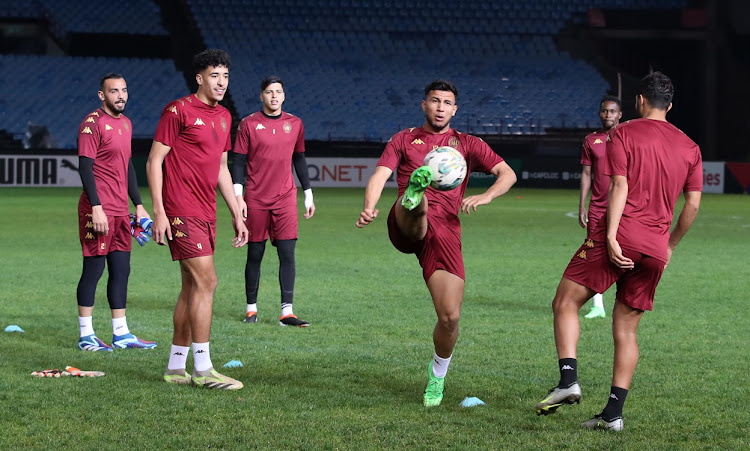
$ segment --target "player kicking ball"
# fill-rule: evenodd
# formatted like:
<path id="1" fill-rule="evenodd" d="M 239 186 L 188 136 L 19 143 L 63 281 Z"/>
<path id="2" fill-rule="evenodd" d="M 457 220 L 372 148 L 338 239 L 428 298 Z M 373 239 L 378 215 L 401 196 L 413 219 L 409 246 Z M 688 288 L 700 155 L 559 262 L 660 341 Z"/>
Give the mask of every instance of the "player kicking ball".
<path id="1" fill-rule="evenodd" d="M 452 82 L 437 79 L 425 88 L 425 96 L 421 103 L 426 119 L 423 126 L 404 130 L 394 135 L 388 143 L 366 188 L 363 209 L 356 223 L 357 227 L 364 228 L 378 216 L 377 204 L 387 180 L 397 170 L 398 199 L 392 207 L 387 219 L 388 233 L 393 246 L 401 252 L 415 254 L 423 270 L 423 277 L 431 295 L 437 318 L 433 333 L 434 354 L 428 369 L 428 382 L 423 398 L 424 407 L 439 406 L 443 398 L 445 378 L 458 334 L 458 326 L 464 291 L 465 275 L 461 248 L 459 211 L 468 214 L 508 191 L 517 179 L 513 170 L 481 139 L 452 130 L 450 123 L 457 110 L 457 91 Z M 441 191 L 430 186 L 436 173 L 433 168 L 424 165 L 425 158 L 430 151 L 446 146 L 457 150 L 465 160 L 469 172 L 477 171 L 495 175 L 497 179 L 484 193 L 463 198 L 468 182 L 467 176 L 453 190 Z"/>

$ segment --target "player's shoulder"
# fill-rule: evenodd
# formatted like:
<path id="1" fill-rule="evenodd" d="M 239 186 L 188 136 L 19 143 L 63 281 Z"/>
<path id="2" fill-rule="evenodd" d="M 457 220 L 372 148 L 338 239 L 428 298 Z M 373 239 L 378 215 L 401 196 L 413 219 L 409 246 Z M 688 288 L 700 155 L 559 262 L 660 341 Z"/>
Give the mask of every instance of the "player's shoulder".
<path id="1" fill-rule="evenodd" d="M 98 108 L 85 116 L 82 121 L 83 124 L 88 123 L 98 123 L 100 119 L 106 116 L 106 115 L 102 110 Z"/>
<path id="2" fill-rule="evenodd" d="M 420 127 L 409 127 L 411 128 L 404 129 L 396 133 L 390 138 L 388 142 L 394 141 L 407 138 L 412 137 L 418 136 L 424 134 L 424 130 Z"/>
<path id="3" fill-rule="evenodd" d="M 165 107 L 163 111 L 165 113 L 171 113 L 175 115 L 179 116 L 181 112 L 184 112 L 185 108 L 192 103 L 192 99 L 189 97 L 182 97 L 184 98 L 179 98 L 172 101 L 168 103 Z"/>
<path id="4" fill-rule="evenodd" d="M 598 139 L 602 140 L 601 139 L 607 136 L 607 132 L 601 130 L 597 130 L 592 132 L 591 132 L 585 136 L 584 141 L 590 142 L 594 142 Z M 617 126 L 618 124 L 614 126 L 613 127 L 613 128 Z"/>
<path id="5" fill-rule="evenodd" d="M 452 129 L 451 132 L 456 140 L 457 139 L 460 143 L 472 144 L 485 143 L 485 142 L 481 137 L 458 131 L 459 130 Z M 457 145 L 454 145 L 450 147 L 457 147 Z M 449 141 L 449 145 L 451 144 Z"/>

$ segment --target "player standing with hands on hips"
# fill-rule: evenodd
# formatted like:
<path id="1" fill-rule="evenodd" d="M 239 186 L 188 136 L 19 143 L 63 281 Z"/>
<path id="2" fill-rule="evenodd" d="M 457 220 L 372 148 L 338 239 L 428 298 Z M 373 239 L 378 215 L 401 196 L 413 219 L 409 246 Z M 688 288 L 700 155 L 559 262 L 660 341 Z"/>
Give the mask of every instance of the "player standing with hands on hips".
<path id="1" fill-rule="evenodd" d="M 126 317 L 127 286 L 130 272 L 131 235 L 135 237 L 141 245 L 148 241 L 151 220 L 141 201 L 134 167 L 131 158 L 132 123 L 123 113 L 128 100 L 127 84 L 121 74 L 109 73 L 101 79 L 98 95 L 102 103 L 101 107 L 88 115 L 80 125 L 78 137 L 79 171 L 83 187 L 78 207 L 80 241 L 83 249 L 83 268 L 77 290 L 78 312 L 80 335 L 78 346 L 79 350 L 111 352 L 114 348 L 153 348 L 157 346 L 156 342 L 143 340 L 129 332 Z M 105 262 L 109 273 L 107 295 L 112 315 L 113 333 L 112 346 L 105 344 L 94 333 L 92 318 L 97 284 L 103 273 Z M 136 208 L 135 217 L 131 220 L 128 205 L 129 196 Z"/>
<path id="2" fill-rule="evenodd" d="M 169 361 L 163 379 L 169 383 L 233 390 L 243 388 L 242 382 L 218 373 L 213 367 L 209 347 L 212 318 L 213 296 L 218 283 L 214 261 L 216 226 L 216 190 L 217 186 L 231 213 L 235 235 L 232 244 L 236 248 L 247 243 L 247 231 L 238 205 L 233 194 L 231 177 L 227 165 L 227 152 L 231 147 L 231 113 L 219 103 L 224 97 L 228 86 L 230 59 L 228 54 L 222 50 L 210 49 L 197 54 L 192 61 L 198 87 L 195 94 L 173 101 L 163 110 L 154 138 L 147 165 L 147 171 L 154 207 L 154 239 L 161 245 L 168 243 L 173 260 L 179 261 L 182 278 L 182 287 L 174 312 L 174 333 Z M 191 375 L 186 372 L 186 359 L 191 346 L 194 354 L 194 370 Z"/>
<path id="3" fill-rule="evenodd" d="M 237 134 L 234 150 L 235 157 L 232 172 L 236 198 L 244 215 L 249 233 L 248 251 L 245 272 L 246 308 L 245 323 L 257 323 L 257 300 L 262 260 L 268 238 L 276 248 L 279 259 L 279 279 L 281 295 L 281 312 L 279 324 L 285 326 L 308 327 L 309 323 L 298 318 L 293 310 L 295 275 L 295 248 L 298 235 L 297 191 L 292 174 L 292 164 L 304 191 L 305 220 L 314 216 L 315 208 L 305 155 L 303 122 L 297 117 L 281 110 L 285 97 L 283 82 L 278 76 L 268 76 L 261 83 L 260 99 L 263 104 L 263 109 L 246 117 L 241 121 Z M 243 184 L 246 190 L 243 198 Z"/>
<path id="4" fill-rule="evenodd" d="M 457 88 L 448 80 L 437 80 L 426 86 L 421 104 L 426 118 L 424 126 L 404 130 L 394 135 L 388 143 L 366 188 L 363 209 L 355 225 L 360 228 L 367 226 L 380 214 L 376 207 L 386 182 L 397 170 L 398 199 L 390 210 L 387 220 L 390 241 L 399 252 L 416 254 L 423 271 L 423 278 L 431 295 L 438 321 L 433 332 L 434 355 L 428 369 L 428 383 L 423 396 L 424 407 L 439 406 L 443 398 L 444 382 L 458 334 L 458 326 L 465 285 L 465 274 L 461 247 L 459 211 L 468 214 L 508 191 L 516 181 L 516 174 L 482 139 L 451 130 L 450 123 L 457 110 Z M 467 163 L 467 175 L 459 186 L 449 191 L 439 191 L 430 187 L 433 173 L 429 166 L 423 166 L 425 157 L 431 150 L 443 146 L 452 147 L 462 154 Z M 495 175 L 497 179 L 484 193 L 463 198 L 472 170 Z"/>
<path id="5" fill-rule="evenodd" d="M 616 281 L 617 291 L 612 317 L 613 321 L 614 358 L 612 382 L 607 404 L 601 412 L 580 425 L 585 428 L 621 431 L 623 427 L 622 412 L 639 356 L 636 332 L 644 311 L 652 309 L 657 285 L 672 256 L 673 251 L 691 226 L 698 212 L 703 184 L 702 161 L 699 147 L 681 131 L 666 120 L 667 112 L 671 109 L 674 90 L 671 80 L 661 72 L 654 72 L 641 80 L 635 106 L 640 118 L 622 123 L 608 131 L 605 172 L 610 178 L 606 221 L 601 221 L 577 251 L 565 270 L 552 303 L 555 341 L 558 355 L 559 383 L 534 407 L 538 415 L 554 413 L 560 406 L 579 402 L 582 395 L 577 372 L 577 347 L 580 331 L 578 311 L 594 293 L 603 293 Z M 675 204 L 682 191 L 685 202 L 675 227 L 670 232 Z"/>

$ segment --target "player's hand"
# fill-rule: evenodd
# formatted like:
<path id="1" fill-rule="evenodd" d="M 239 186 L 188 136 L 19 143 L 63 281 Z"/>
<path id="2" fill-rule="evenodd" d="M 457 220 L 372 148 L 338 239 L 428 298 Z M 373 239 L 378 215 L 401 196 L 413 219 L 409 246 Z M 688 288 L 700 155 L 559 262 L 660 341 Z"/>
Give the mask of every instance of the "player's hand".
<path id="1" fill-rule="evenodd" d="M 173 239 L 170 225 L 166 214 L 157 214 L 151 228 L 154 239 L 157 244 L 162 245 L 166 245 L 165 234 L 170 241 Z"/>
<path id="2" fill-rule="evenodd" d="M 93 228 L 95 233 L 100 234 L 108 235 L 109 228 L 108 219 L 106 214 L 103 210 L 102 205 L 92 206 L 92 220 Z"/>
<path id="3" fill-rule="evenodd" d="M 315 205 L 314 205 L 312 189 L 308 189 L 304 191 L 305 199 L 304 198 L 305 214 L 302 216 L 306 219 L 310 219 L 314 214 L 315 210 Z"/>
<path id="4" fill-rule="evenodd" d="M 244 199 L 245 198 L 241 195 L 237 196 L 236 195 L 236 199 L 241 213 L 242 218 L 247 218 L 247 204 Z"/>
<path id="5" fill-rule="evenodd" d="M 249 237 L 249 232 L 242 217 L 238 217 L 233 220 L 233 224 L 235 231 L 236 235 L 232 242 L 232 246 L 236 248 L 241 247 L 248 243 Z"/>
<path id="6" fill-rule="evenodd" d="M 666 269 L 671 260 L 673 249 L 669 247 L 668 246 L 667 251 L 666 262 L 664 266 L 664 269 Z"/>
<path id="7" fill-rule="evenodd" d="M 491 198 L 483 194 L 479 195 L 470 196 L 462 200 L 461 207 L 461 212 L 468 214 L 470 214 L 472 210 L 476 211 L 478 206 L 490 204 Z"/>
<path id="8" fill-rule="evenodd" d="M 616 240 L 607 240 L 608 252 L 611 263 L 618 267 L 622 269 L 633 269 L 634 263 L 631 259 L 624 256 L 621 248 L 619 244 Z"/>
<path id="9" fill-rule="evenodd" d="M 579 210 L 579 225 L 583 228 L 587 228 L 588 221 L 588 217 L 586 208 L 584 207 L 580 207 Z"/>
<path id="10" fill-rule="evenodd" d="M 366 209 L 361 212 L 358 220 L 355 225 L 359 228 L 363 228 L 372 222 L 378 215 L 379 211 L 376 209 Z"/>

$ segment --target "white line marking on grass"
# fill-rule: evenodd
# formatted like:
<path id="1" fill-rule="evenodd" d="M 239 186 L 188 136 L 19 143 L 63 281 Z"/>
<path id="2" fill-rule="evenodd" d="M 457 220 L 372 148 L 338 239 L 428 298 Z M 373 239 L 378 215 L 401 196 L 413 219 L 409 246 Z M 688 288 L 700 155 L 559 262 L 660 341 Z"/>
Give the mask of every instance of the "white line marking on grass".
<path id="1" fill-rule="evenodd" d="M 569 212 L 565 214 L 568 217 L 574 218 L 578 218 L 578 213 L 576 212 Z"/>

